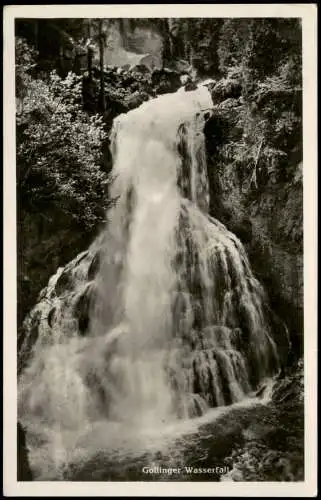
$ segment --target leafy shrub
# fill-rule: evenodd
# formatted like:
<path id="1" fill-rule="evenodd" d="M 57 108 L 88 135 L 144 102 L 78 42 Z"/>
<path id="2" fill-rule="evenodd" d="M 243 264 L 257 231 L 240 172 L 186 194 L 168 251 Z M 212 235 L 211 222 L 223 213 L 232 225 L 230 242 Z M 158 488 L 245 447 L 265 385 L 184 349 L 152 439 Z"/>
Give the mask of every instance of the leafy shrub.
<path id="1" fill-rule="evenodd" d="M 106 203 L 105 188 L 108 182 L 107 174 L 101 169 L 101 149 L 105 134 L 101 117 L 97 115 L 89 116 L 82 111 L 81 104 L 82 95 L 81 78 L 71 73 L 64 79 L 60 78 L 54 70 L 50 75 L 47 83 L 28 74 L 29 61 L 24 69 L 19 67 L 20 84 L 18 92 L 16 120 L 17 130 L 17 174 L 22 204 L 26 210 L 34 210 L 43 209 L 49 203 L 70 214 L 71 218 L 77 220 L 86 227 L 92 227 L 102 218 Z M 18 41 L 17 52 L 25 47 Z"/>
<path id="2" fill-rule="evenodd" d="M 109 180 L 107 173 L 102 167 L 102 146 L 106 136 L 101 116 L 95 115 L 89 116 L 82 109 L 82 79 L 70 72 L 65 79 L 60 78 L 54 70 L 43 80 L 37 74 L 37 67 L 34 62 L 35 52 L 22 39 L 16 39 L 16 159 L 18 206 L 18 310 L 19 325 L 34 302 L 39 292 L 53 272 L 86 246 L 105 217 L 105 210 L 109 203 L 106 190 Z"/>

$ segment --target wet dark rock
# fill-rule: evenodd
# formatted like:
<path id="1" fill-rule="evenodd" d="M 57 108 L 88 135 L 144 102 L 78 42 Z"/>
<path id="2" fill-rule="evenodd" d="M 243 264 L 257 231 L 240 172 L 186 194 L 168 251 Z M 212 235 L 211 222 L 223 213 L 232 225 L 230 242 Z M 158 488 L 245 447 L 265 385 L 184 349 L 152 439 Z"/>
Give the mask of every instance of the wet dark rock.
<path id="1" fill-rule="evenodd" d="M 145 101 L 149 98 L 147 93 L 142 91 L 136 90 L 134 93 L 124 99 L 123 104 L 126 108 L 128 110 L 133 109 L 139 106 Z"/>
<path id="2" fill-rule="evenodd" d="M 242 88 L 240 81 L 236 79 L 222 79 L 217 82 L 212 91 L 212 97 L 214 102 L 218 101 L 222 101 L 228 98 L 237 98 L 241 96 Z"/>
<path id="3" fill-rule="evenodd" d="M 52 327 L 53 321 L 54 321 L 54 317 L 56 310 L 56 309 L 54 306 L 49 312 L 47 320 L 50 327 Z"/>
<path id="4" fill-rule="evenodd" d="M 88 285 L 85 290 L 80 296 L 77 301 L 74 307 L 74 312 L 75 316 L 78 320 L 79 331 L 81 335 L 87 335 L 88 331 L 90 319 L 89 317 L 90 313 L 90 308 L 92 303 L 94 291 L 94 285 Z"/>
<path id="5" fill-rule="evenodd" d="M 236 350 L 241 351 L 244 346 L 243 345 L 243 334 L 241 329 L 239 328 L 235 328 L 231 333 L 231 343 Z"/>
<path id="6" fill-rule="evenodd" d="M 231 231 L 241 240 L 243 244 L 251 243 L 251 242 L 253 235 L 252 223 L 250 219 L 246 216 L 244 216 L 241 220 L 235 222 L 235 223 L 231 222 Z"/>
<path id="7" fill-rule="evenodd" d="M 31 469 L 29 462 L 28 451 L 26 440 L 26 434 L 24 429 L 22 425 L 18 421 L 17 426 L 17 481 L 32 481 L 33 477 Z"/>
<path id="8" fill-rule="evenodd" d="M 198 400 L 199 399 L 195 399 L 194 403 L 195 413 L 195 417 L 198 417 L 202 415 L 203 413 L 202 408 Z"/>
<path id="9" fill-rule="evenodd" d="M 167 69 L 158 69 L 153 71 L 152 76 L 152 84 L 155 88 L 158 94 L 168 93 L 177 91 L 181 86 L 180 75 L 178 72 Z"/>
<path id="10" fill-rule="evenodd" d="M 60 295 L 70 287 L 72 286 L 72 281 L 71 272 L 69 271 L 63 271 L 61 275 L 58 279 L 55 286 L 55 291 L 58 296 Z"/>
<path id="11" fill-rule="evenodd" d="M 221 357 L 218 352 L 213 351 L 213 356 L 217 363 L 218 371 L 221 382 L 222 391 L 224 398 L 224 402 L 228 405 L 232 403 L 232 396 L 229 384 L 228 377 L 228 376 L 225 370 L 225 366 L 223 361 Z"/>
<path id="12" fill-rule="evenodd" d="M 260 388 L 256 391 L 255 396 L 258 397 L 262 396 L 264 392 L 266 389 L 266 384 L 264 384 L 260 387 L 258 387 Z"/>
<path id="13" fill-rule="evenodd" d="M 303 361 L 300 359 L 287 370 L 282 372 L 281 372 L 273 389 L 272 400 L 276 403 L 280 403 L 296 399 L 300 401 L 303 397 L 304 393 L 304 374 Z"/>
<path id="14" fill-rule="evenodd" d="M 192 65 L 187 61 L 183 59 L 179 58 L 172 58 L 169 62 L 168 60 L 165 69 L 165 71 L 172 72 L 176 74 L 182 75 L 186 75 L 191 76 L 193 69 Z"/>
<path id="15" fill-rule="evenodd" d="M 186 83 L 184 87 L 185 91 L 192 91 L 197 89 L 197 84 L 194 82 L 192 81 L 190 81 Z"/>
<path id="16" fill-rule="evenodd" d="M 32 317 L 29 321 L 28 327 L 24 324 L 19 331 L 18 342 L 18 374 L 25 366 L 28 361 L 29 357 L 32 347 L 36 342 L 38 338 L 39 332 L 39 323 L 41 320 L 41 312 L 37 311 Z"/>
<path id="17" fill-rule="evenodd" d="M 275 383 L 272 394 L 272 401 L 265 405 L 259 406 L 251 410 L 241 409 L 238 413 L 238 420 L 242 421 L 242 434 L 243 442 L 234 445 L 232 451 L 228 457 L 224 458 L 224 462 L 231 468 L 225 479 L 236 481 L 304 481 L 304 410 L 303 363 L 300 359 L 297 364 L 286 377 L 281 377 Z M 257 397 L 264 391 L 264 386 L 259 389 Z M 228 416 L 225 420 L 226 427 L 229 427 Z M 237 418 L 236 411 L 233 418 Z"/>
<path id="18" fill-rule="evenodd" d="M 145 76 L 150 74 L 150 70 L 146 65 L 142 64 L 137 64 L 132 68 L 131 72 L 137 75 L 138 74 Z"/>
<path id="19" fill-rule="evenodd" d="M 219 110 L 220 114 L 228 113 L 232 113 L 236 110 L 234 109 L 237 108 L 242 105 L 241 102 L 240 98 L 229 97 L 218 103 L 216 109 Z"/>
<path id="20" fill-rule="evenodd" d="M 100 256 L 99 251 L 94 257 L 89 267 L 88 272 L 88 280 L 91 281 L 94 279 L 99 269 L 100 263 Z"/>

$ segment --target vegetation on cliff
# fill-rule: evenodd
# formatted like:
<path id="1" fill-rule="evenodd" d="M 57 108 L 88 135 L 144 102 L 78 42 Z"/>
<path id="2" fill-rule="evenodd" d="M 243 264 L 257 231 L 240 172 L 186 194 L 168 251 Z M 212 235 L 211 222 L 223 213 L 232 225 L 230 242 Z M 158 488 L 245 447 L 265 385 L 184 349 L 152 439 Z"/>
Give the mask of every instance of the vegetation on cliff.
<path id="1" fill-rule="evenodd" d="M 260 185 L 264 186 L 270 176 L 274 176 L 275 181 L 286 180 L 292 176 L 297 164 L 302 160 L 302 101 L 301 30 L 297 19 L 276 19 L 248 20 L 230 19 L 225 21 L 221 29 L 218 49 L 219 61 L 222 78 L 213 89 L 214 100 L 237 99 L 228 102 L 219 114 L 230 126 L 219 150 L 219 162 L 224 164 L 232 162 L 243 178 L 247 178 L 249 187 L 258 189 Z"/>
<path id="2" fill-rule="evenodd" d="M 241 238 L 247 249 L 254 271 L 266 287 L 274 310 L 286 323 L 290 331 L 294 349 L 298 354 L 302 353 L 303 305 L 303 277 L 302 266 L 303 238 L 302 137 L 302 74 L 301 29 L 299 19 L 274 19 L 246 20 L 230 19 L 225 21 L 221 29 L 218 51 L 220 68 L 222 75 L 212 90 L 215 113 L 205 128 L 208 155 L 210 190 L 216 195 L 211 197 L 211 211 L 236 234 Z"/>

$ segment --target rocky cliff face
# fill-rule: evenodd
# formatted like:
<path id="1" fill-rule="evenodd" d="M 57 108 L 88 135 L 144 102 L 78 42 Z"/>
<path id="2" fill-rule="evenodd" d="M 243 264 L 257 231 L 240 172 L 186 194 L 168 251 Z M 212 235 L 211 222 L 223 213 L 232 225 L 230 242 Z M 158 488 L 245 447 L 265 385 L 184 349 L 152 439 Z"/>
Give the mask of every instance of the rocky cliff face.
<path id="1" fill-rule="evenodd" d="M 120 19 L 109 26 L 108 33 L 105 42 L 104 64 L 108 65 L 123 66 L 128 65 L 128 67 L 137 65 L 141 63 L 142 56 L 148 56 L 153 60 L 149 64 L 153 67 L 162 68 L 162 48 L 163 44 L 162 37 L 152 25 L 148 26 L 131 25 L 129 19 Z M 99 59 L 99 53 L 96 58 Z"/>
<path id="2" fill-rule="evenodd" d="M 303 330 L 303 178 L 302 163 L 296 145 L 287 151 L 286 163 L 284 167 L 270 168 L 263 153 L 260 159 L 259 143 L 255 153 L 254 161 L 250 162 L 245 158 L 235 162 L 238 152 L 230 159 L 227 150 L 230 143 L 239 144 L 245 135 L 244 124 L 240 119 L 244 103 L 242 97 L 236 97 L 238 93 L 237 85 L 229 85 L 218 82 L 213 93 L 216 103 L 214 117 L 208 121 L 205 131 L 207 138 L 208 165 L 211 195 L 211 212 L 241 239 L 247 250 L 251 264 L 258 278 L 265 286 L 268 292 L 272 307 L 277 315 L 285 321 L 289 329 L 294 351 L 300 355 L 303 348 L 302 334 Z"/>
<path id="3" fill-rule="evenodd" d="M 301 226 L 303 216 L 302 205 L 302 173 L 299 165 L 297 179 L 289 183 L 279 185 L 267 184 L 257 200 L 250 201 L 242 191 L 240 183 L 230 166 L 219 179 L 221 189 L 220 196 L 221 207 L 224 212 L 223 220 L 226 225 L 243 240 L 247 248 L 251 263 L 258 277 L 266 285 L 274 311 L 284 319 L 291 331 L 293 341 L 298 349 L 302 348 L 300 336 L 303 328 L 303 258 L 301 248 L 302 241 Z"/>

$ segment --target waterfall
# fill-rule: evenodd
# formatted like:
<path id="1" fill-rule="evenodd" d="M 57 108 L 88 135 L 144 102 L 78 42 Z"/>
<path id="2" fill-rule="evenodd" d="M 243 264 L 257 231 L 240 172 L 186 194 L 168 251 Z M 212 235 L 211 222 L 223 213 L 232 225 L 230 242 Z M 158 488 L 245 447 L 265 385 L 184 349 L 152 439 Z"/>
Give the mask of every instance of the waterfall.
<path id="1" fill-rule="evenodd" d="M 113 181 L 110 196 L 116 201 L 108 213 L 106 229 L 88 249 L 52 277 L 25 323 L 29 337 L 37 338 L 19 381 L 19 414 L 29 427 L 41 425 L 57 436 L 52 443 L 58 463 L 66 461 L 67 437 L 61 442 L 61 432 L 82 430 L 97 421 L 122 422 L 135 428 L 157 427 L 163 423 L 199 416 L 212 407 L 220 407 L 241 401 L 264 380 L 277 372 L 279 362 L 269 307 L 264 290 L 253 274 L 245 251 L 239 239 L 208 214 L 209 196 L 203 128 L 205 123 L 204 113 L 214 106 L 208 89 L 200 84 L 197 90 L 164 95 L 143 103 L 140 107 L 115 118 L 112 131 Z"/>

